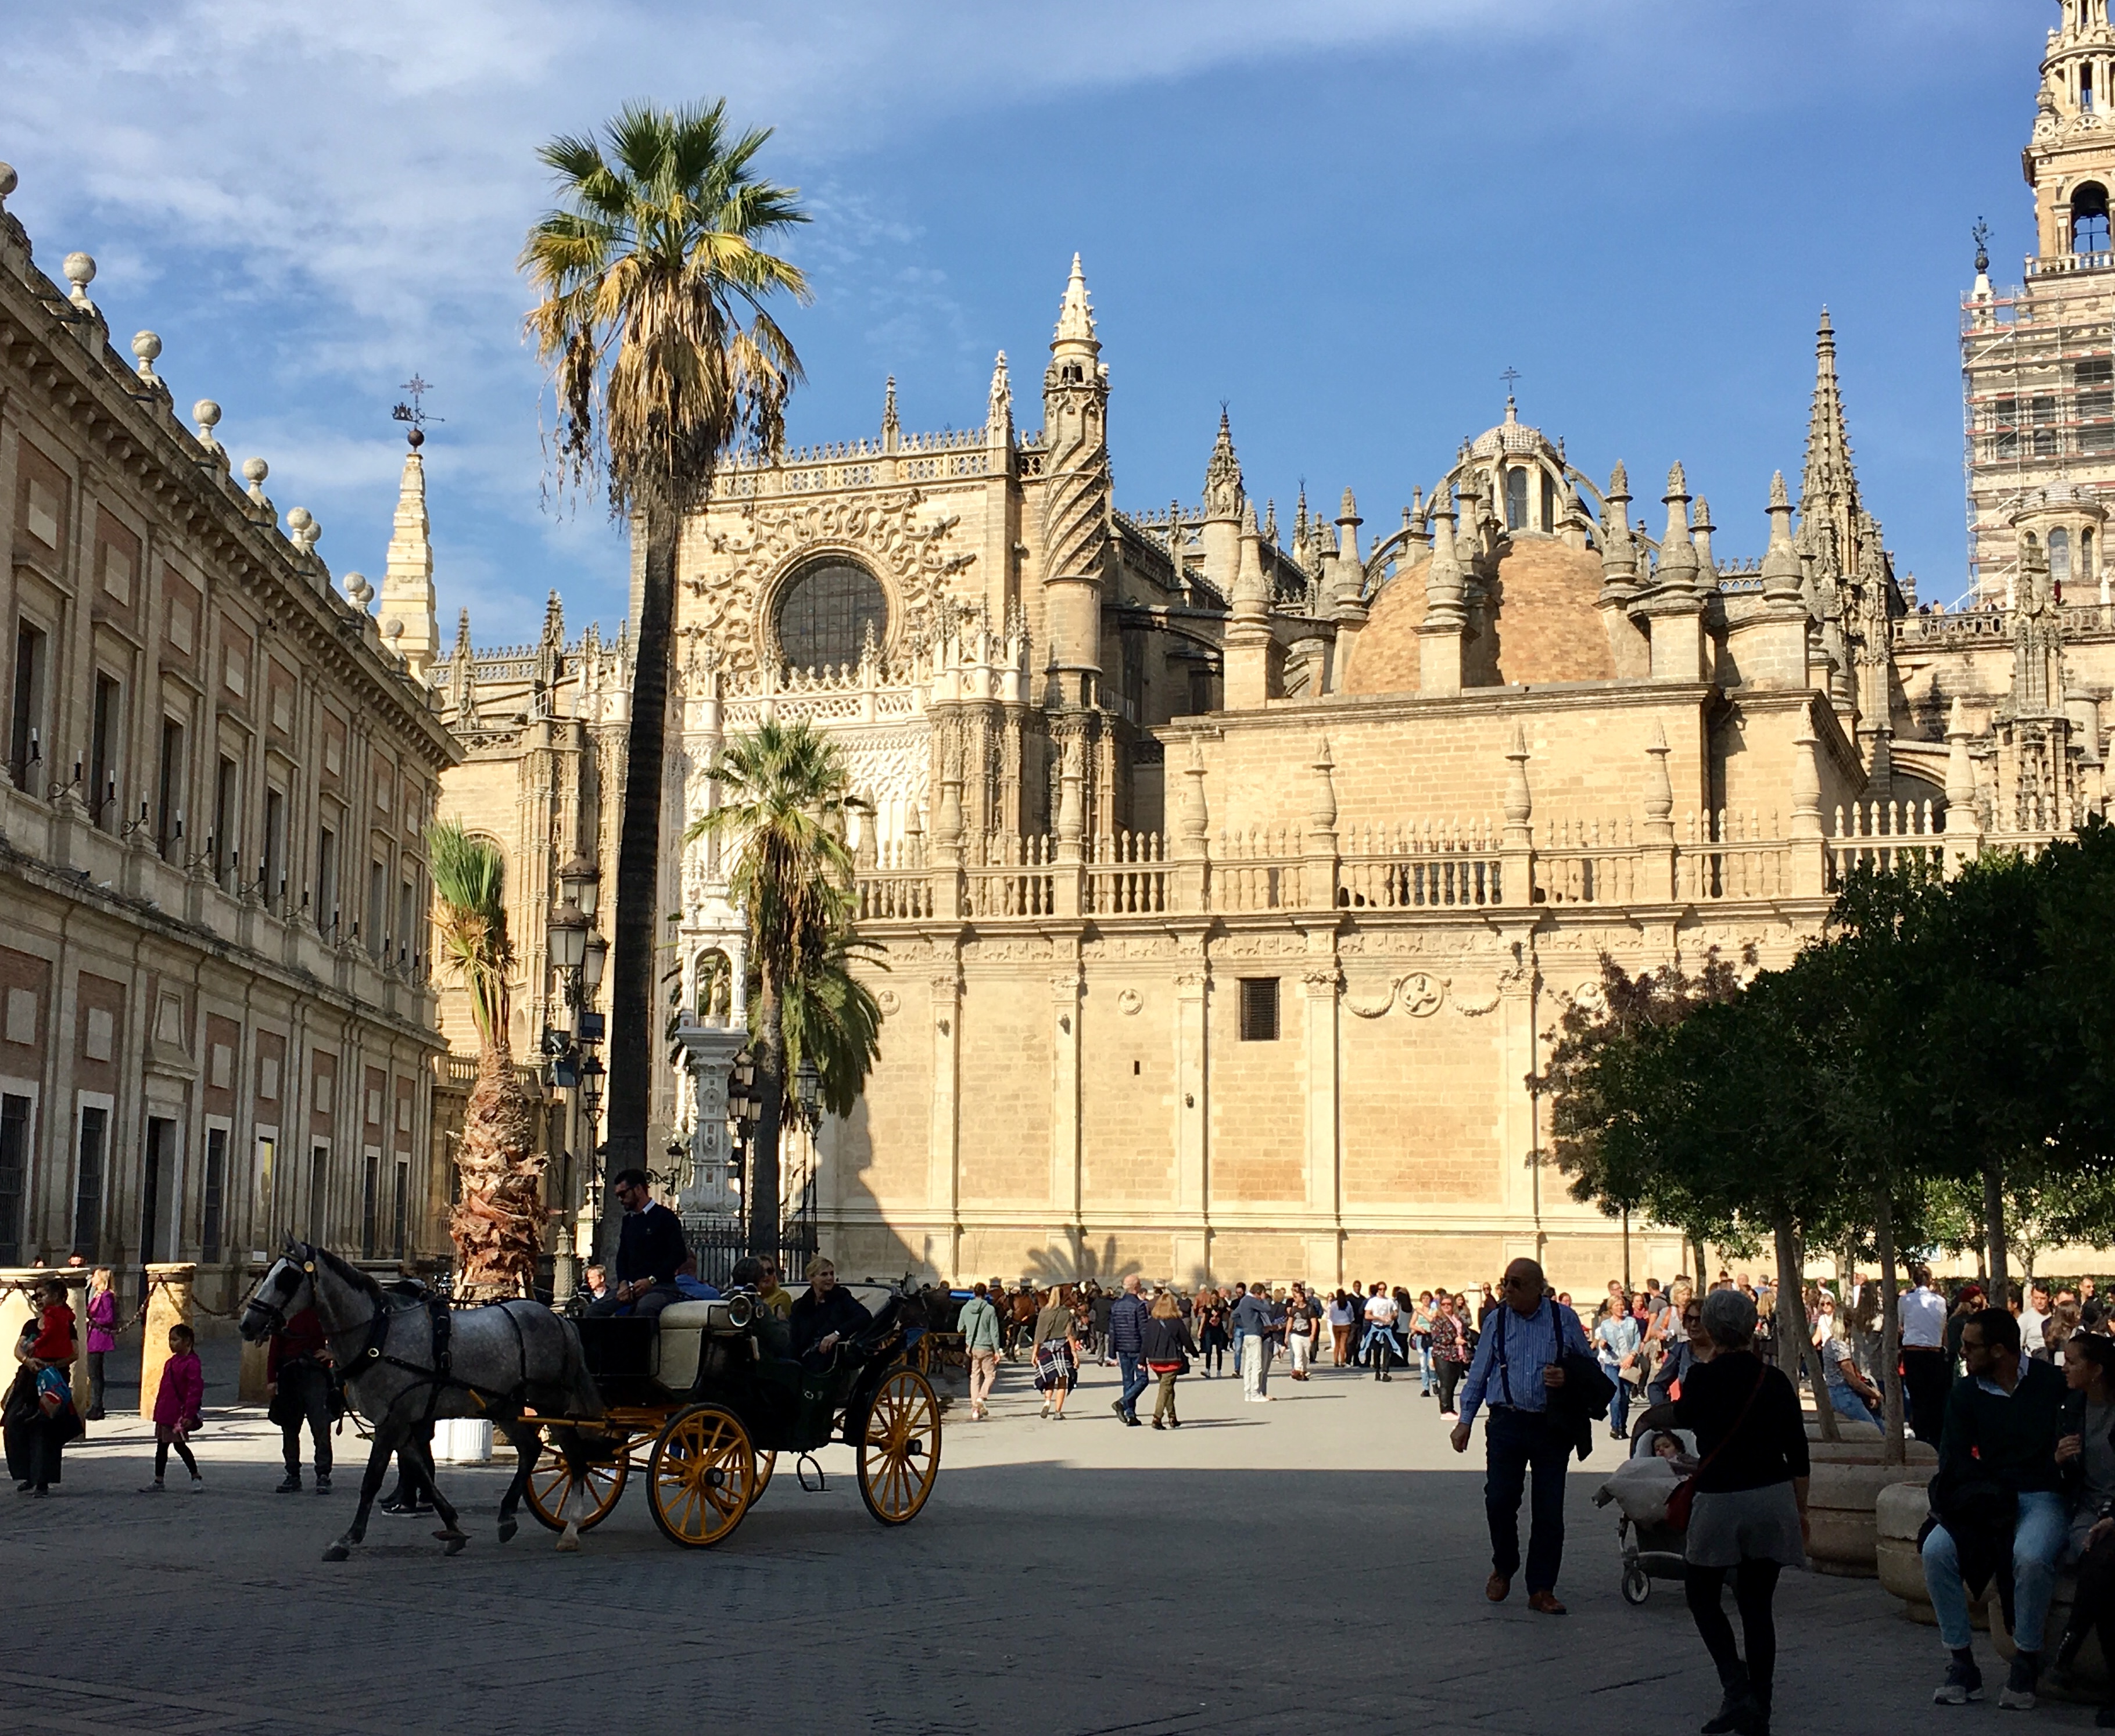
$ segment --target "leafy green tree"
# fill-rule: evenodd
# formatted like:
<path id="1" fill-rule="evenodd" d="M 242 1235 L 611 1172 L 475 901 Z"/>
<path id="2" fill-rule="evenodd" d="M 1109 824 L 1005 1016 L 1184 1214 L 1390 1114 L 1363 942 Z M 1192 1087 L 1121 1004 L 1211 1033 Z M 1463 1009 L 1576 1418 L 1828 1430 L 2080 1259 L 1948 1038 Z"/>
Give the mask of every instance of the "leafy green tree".
<path id="1" fill-rule="evenodd" d="M 553 367 L 559 419 L 555 443 L 562 484 L 603 479 L 612 512 L 630 516 L 644 548 L 615 902 L 608 1145 L 612 1166 L 645 1166 L 650 1095 L 657 913 L 668 686 L 678 537 L 683 516 L 704 497 L 719 462 L 732 450 L 778 443 L 787 395 L 802 375 L 796 350 L 765 305 L 776 295 L 808 296 L 803 273 L 764 244 L 806 218 L 794 190 L 762 178 L 756 161 L 770 131 L 732 130 L 723 102 L 668 109 L 629 104 L 595 137 L 561 135 L 538 153 L 557 177 L 558 205 L 530 229 L 520 263 L 541 300 L 526 321 L 540 357 Z"/>

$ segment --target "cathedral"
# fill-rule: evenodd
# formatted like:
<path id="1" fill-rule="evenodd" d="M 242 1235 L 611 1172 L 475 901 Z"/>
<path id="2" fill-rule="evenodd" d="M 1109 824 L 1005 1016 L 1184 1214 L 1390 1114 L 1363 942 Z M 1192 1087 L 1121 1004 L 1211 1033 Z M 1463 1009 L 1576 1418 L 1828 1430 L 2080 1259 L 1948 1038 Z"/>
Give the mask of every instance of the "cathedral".
<path id="1" fill-rule="evenodd" d="M 2115 183 L 2107 0 L 2061 0 L 2026 163 L 2039 222 L 2024 290 L 1993 289 L 1984 256 L 1962 309 L 1975 563 L 1968 607 L 1920 602 L 1860 491 L 1828 316 L 1820 317 L 1810 426 L 1797 478 L 1744 476 L 1714 492 L 1759 561 L 1722 559 L 1714 513 L 1677 463 L 1634 480 L 1614 453 L 1585 469 L 1515 408 L 1427 476 L 1406 478 L 1397 521 L 1369 528 L 1353 497 L 1296 508 L 1289 534 L 1250 497 L 1232 426 L 1200 431 L 1199 497 L 1131 510 L 1113 495 L 1110 375 L 1076 257 L 1035 383 L 998 358 L 978 425 L 936 435 L 903 430 L 889 387 L 878 433 L 727 465 L 684 530 L 680 553 L 663 857 L 677 1011 L 706 1028 L 742 1017 L 743 931 L 715 845 L 682 836 L 718 799 L 709 767 L 724 741 L 768 718 L 811 720 L 840 746 L 852 780 L 860 932 L 879 945 L 870 983 L 885 1014 L 880 1060 L 852 1116 L 828 1122 L 788 1165 L 822 1244 L 851 1273 L 1473 1283 L 1526 1253 L 1571 1288 L 1686 1263 L 1672 1234 L 1622 1226 L 1568 1198 L 1537 1083 L 1564 1009 L 1596 997 L 1603 955 L 1634 973 L 1721 957 L 1745 972 L 1784 964 L 1819 926 L 1851 865 L 2038 846 L 2104 805 L 2104 707 L 2115 681 L 2104 534 L 2115 477 L 2108 189 Z M 555 599 L 539 645 L 434 655 L 429 676 L 466 761 L 443 775 L 444 798 L 508 843 L 525 913 L 548 905 L 558 863 L 585 852 L 612 885 L 631 652 L 623 635 L 568 641 Z M 656 1113 L 686 1211 L 732 1212 L 721 1130 L 672 1065 L 657 1083 Z M 548 1010 L 549 973 L 526 921 L 521 1038 Z"/>

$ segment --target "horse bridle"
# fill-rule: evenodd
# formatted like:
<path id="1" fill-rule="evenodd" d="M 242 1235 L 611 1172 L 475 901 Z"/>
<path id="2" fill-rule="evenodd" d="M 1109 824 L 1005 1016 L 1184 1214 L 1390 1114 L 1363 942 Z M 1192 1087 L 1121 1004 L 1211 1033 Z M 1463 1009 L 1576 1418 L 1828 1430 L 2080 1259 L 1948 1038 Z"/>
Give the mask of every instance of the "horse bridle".
<path id="1" fill-rule="evenodd" d="M 274 1332 L 283 1331 L 288 1324 L 283 1303 L 265 1300 L 265 1284 L 269 1280 L 275 1292 L 280 1289 L 280 1282 L 268 1274 L 245 1304 L 245 1312 L 253 1308 L 262 1311 L 272 1321 Z M 302 1281 L 313 1279 L 315 1269 L 313 1258 L 301 1262 L 298 1272 L 295 1270 L 291 1256 L 282 1256 L 286 1268 L 282 1276 L 293 1276 L 292 1289 L 298 1289 Z"/>

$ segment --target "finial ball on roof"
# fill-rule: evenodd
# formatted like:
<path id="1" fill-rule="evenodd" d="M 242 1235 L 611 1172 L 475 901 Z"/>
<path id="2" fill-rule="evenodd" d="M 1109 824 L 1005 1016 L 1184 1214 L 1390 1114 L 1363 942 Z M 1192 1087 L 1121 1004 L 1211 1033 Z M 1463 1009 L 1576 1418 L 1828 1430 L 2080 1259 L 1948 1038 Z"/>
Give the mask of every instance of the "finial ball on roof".
<path id="1" fill-rule="evenodd" d="M 194 419 L 205 429 L 209 429 L 217 425 L 223 415 L 222 408 L 215 401 L 202 398 L 195 403 L 191 413 Z"/>
<path id="2" fill-rule="evenodd" d="M 163 342 L 158 334 L 151 331 L 142 331 L 135 335 L 131 345 L 131 351 L 141 363 L 149 364 L 163 353 Z"/>
<path id="3" fill-rule="evenodd" d="M 269 474 L 268 463 L 261 457 L 253 457 L 244 460 L 241 471 L 245 480 L 254 484 L 261 484 Z"/>
<path id="4" fill-rule="evenodd" d="M 19 178 L 12 165 L 0 161 L 0 200 L 3 200 L 15 191 L 19 185 Z"/>
<path id="5" fill-rule="evenodd" d="M 407 442 L 415 451 L 423 446 L 424 437 L 422 430 L 414 425 L 407 433 Z"/>
<path id="6" fill-rule="evenodd" d="M 84 289 L 97 275 L 97 265 L 92 256 L 83 250 L 69 253 L 64 259 L 62 268 L 64 277 L 77 289 Z"/>

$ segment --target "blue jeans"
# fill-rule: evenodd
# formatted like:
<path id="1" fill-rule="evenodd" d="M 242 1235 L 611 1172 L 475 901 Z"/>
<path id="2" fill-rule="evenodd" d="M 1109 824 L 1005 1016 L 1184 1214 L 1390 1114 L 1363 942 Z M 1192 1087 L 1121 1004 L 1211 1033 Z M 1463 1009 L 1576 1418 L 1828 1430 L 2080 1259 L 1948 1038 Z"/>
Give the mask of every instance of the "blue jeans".
<path id="1" fill-rule="evenodd" d="M 1151 1376 L 1140 1353 L 1118 1352 L 1117 1355 L 1122 1383 L 1118 1402 L 1124 1413 L 1127 1416 L 1135 1414 L 1135 1402 L 1150 1383 Z"/>
<path id="2" fill-rule="evenodd" d="M 2015 1596 L 2015 1642 L 2021 1650 L 2039 1653 L 2043 1647 L 2047 1615 L 2056 1576 L 2056 1566 L 2068 1532 L 2067 1502 L 2060 1492 L 2042 1491 L 2020 1495 L 2013 1547 Z M 1955 1541 L 1943 1527 L 1934 1527 L 1922 1546 L 1924 1574 L 1944 1643 L 1952 1650 L 1968 1648 L 1972 1630 Z"/>
<path id="3" fill-rule="evenodd" d="M 1827 1384 L 1828 1396 L 1836 1414 L 1847 1419 L 1879 1425 L 1879 1420 L 1863 1399 L 1846 1386 L 1833 1382 Z"/>
<path id="4" fill-rule="evenodd" d="M 1612 1431 L 1617 1435 L 1626 1434 L 1630 1393 L 1617 1364 L 1604 1361 L 1601 1364 L 1602 1370 L 1613 1383 L 1614 1390 L 1609 1407 L 1609 1420 Z"/>
<path id="5" fill-rule="evenodd" d="M 1434 1358 L 1429 1340 L 1420 1340 L 1417 1347 L 1422 1393 L 1427 1396 L 1436 1390 L 1436 1382 Z"/>
<path id="6" fill-rule="evenodd" d="M 1564 1430 L 1546 1413 L 1525 1412 L 1500 1405 L 1489 1411 L 1486 1426 L 1487 1470 L 1485 1496 L 1494 1571 L 1509 1578 L 1521 1569 L 1518 1511 L 1531 1467 L 1533 1473 L 1530 1533 L 1526 1560 L 1526 1583 L 1529 1592 L 1553 1592 L 1561 1562 L 1564 1532 L 1564 1499 L 1571 1444 Z"/>

